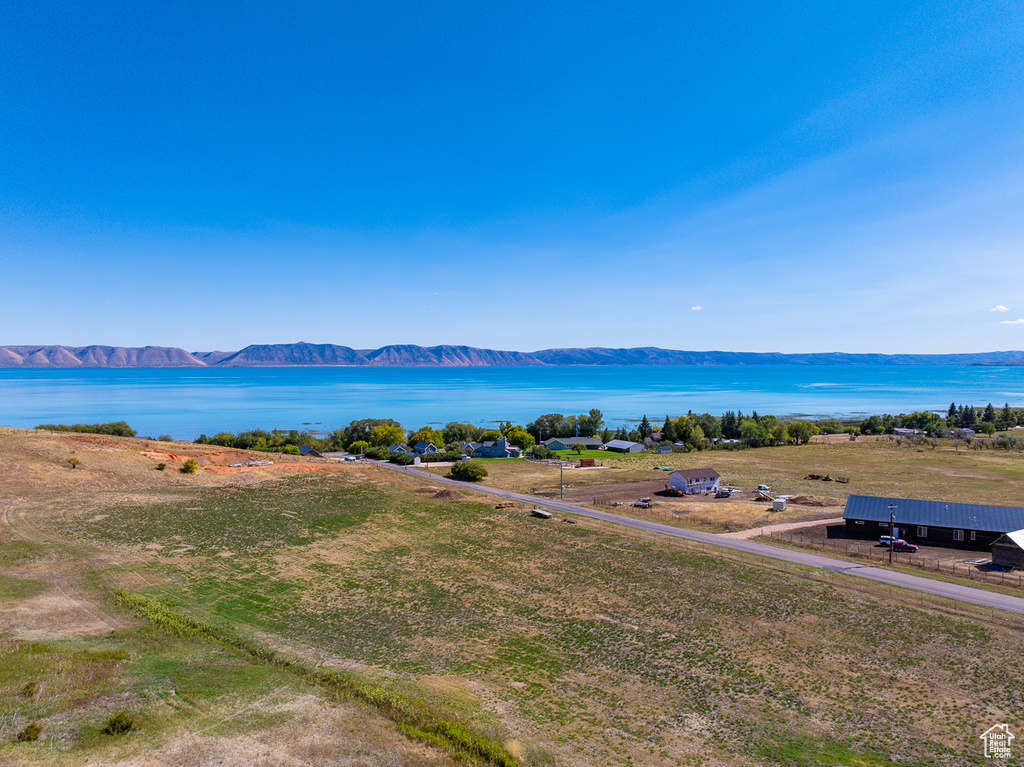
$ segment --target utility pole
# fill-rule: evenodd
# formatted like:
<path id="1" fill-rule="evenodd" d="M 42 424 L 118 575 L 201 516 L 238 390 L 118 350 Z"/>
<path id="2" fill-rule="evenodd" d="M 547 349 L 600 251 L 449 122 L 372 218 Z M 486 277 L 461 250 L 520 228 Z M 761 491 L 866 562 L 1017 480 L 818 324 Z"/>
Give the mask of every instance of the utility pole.
<path id="1" fill-rule="evenodd" d="M 888 509 L 890 512 L 890 539 L 889 562 L 890 566 L 892 563 L 894 546 L 897 535 L 894 526 L 894 512 L 897 507 L 894 504 L 890 503 Z"/>

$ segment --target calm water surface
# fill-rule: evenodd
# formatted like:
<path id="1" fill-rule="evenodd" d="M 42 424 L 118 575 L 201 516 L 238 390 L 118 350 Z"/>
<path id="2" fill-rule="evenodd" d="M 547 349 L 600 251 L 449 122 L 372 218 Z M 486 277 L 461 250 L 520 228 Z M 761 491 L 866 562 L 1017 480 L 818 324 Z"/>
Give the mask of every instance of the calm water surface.
<path id="1" fill-rule="evenodd" d="M 910 366 L 786 366 L 653 367 L 277 368 L 0 369 L 0 426 L 31 427 L 44 423 L 127 421 L 143 435 L 169 434 L 179 439 L 254 428 L 338 428 L 357 418 L 390 416 L 409 428 L 458 420 L 486 425 L 501 420 L 525 423 L 547 412 L 577 413 L 598 407 L 611 427 L 648 415 L 654 421 L 692 411 L 719 414 L 727 409 L 778 415 L 847 416 L 948 409 L 949 402 L 1024 406 L 1024 367 Z"/>

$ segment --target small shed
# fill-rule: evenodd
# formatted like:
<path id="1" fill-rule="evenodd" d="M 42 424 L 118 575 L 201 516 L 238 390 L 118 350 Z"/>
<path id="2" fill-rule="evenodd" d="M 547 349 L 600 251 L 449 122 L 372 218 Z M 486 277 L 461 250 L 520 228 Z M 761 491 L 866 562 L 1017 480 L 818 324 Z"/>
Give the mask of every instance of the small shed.
<path id="1" fill-rule="evenodd" d="M 992 545 L 992 564 L 1003 567 L 1010 567 L 1018 569 L 1024 569 L 1024 530 L 1018 530 L 1001 535 Z"/>
<path id="2" fill-rule="evenodd" d="M 772 512 L 778 512 L 785 511 L 787 506 L 787 498 L 776 498 L 772 500 Z"/>

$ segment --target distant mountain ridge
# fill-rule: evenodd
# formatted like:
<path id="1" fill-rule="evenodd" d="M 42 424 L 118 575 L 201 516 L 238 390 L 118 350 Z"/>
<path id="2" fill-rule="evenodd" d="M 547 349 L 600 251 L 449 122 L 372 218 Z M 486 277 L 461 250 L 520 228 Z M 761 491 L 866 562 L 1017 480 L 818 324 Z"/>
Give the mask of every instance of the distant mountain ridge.
<path id="1" fill-rule="evenodd" d="M 1024 351 L 1005 351 L 955 354 L 855 354 L 835 352 L 796 354 L 767 352 L 684 351 L 649 347 L 627 348 L 561 348 L 540 350 L 532 353 L 484 349 L 460 345 L 419 346 L 415 345 L 390 345 L 375 349 L 357 349 L 339 345 L 300 343 L 290 344 L 250 345 L 238 351 L 188 352 L 180 348 L 151 346 L 139 348 L 96 345 L 82 347 L 13 345 L 0 347 L 0 368 L 150 367 L 257 367 L 280 366 L 419 366 L 442 367 L 552 365 L 583 366 L 613 365 L 624 366 L 833 365 L 1024 365 Z"/>

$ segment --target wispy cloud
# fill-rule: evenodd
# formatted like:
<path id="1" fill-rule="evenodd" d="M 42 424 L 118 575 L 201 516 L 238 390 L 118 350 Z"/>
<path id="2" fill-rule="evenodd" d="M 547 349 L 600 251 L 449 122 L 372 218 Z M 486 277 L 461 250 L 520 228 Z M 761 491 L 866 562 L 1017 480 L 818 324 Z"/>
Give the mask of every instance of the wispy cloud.
<path id="1" fill-rule="evenodd" d="M 693 311 L 702 311 L 703 307 L 700 305 L 695 305 L 697 306 L 692 306 L 691 309 Z"/>
<path id="2" fill-rule="evenodd" d="M 989 310 L 992 312 L 1005 312 L 1009 310 L 1008 308 L 1002 305 L 996 305 Z"/>
<path id="3" fill-rule="evenodd" d="M 1018 319 L 1016 320 L 1005 320 L 1000 322 L 999 324 L 1008 325 L 1024 325 L 1024 319 Z"/>

